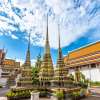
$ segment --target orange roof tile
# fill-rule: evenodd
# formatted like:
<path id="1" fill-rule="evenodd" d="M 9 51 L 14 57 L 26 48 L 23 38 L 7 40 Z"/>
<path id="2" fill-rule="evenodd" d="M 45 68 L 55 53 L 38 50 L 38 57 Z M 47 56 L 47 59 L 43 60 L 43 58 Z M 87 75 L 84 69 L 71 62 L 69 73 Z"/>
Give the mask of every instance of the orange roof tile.
<path id="1" fill-rule="evenodd" d="M 70 63 L 70 67 L 72 65 L 76 66 L 78 62 L 80 66 L 82 63 L 85 64 L 86 64 L 87 58 L 89 63 L 90 61 L 91 63 L 94 62 L 94 59 L 97 63 L 100 56 L 100 41 L 98 42 L 97 42 L 93 44 L 86 46 L 82 48 L 80 48 L 76 50 L 69 53 L 70 54 L 65 57 L 64 56 L 64 61 L 67 65 L 68 61 Z M 84 61 L 86 62 L 83 62 Z"/>
<path id="2" fill-rule="evenodd" d="M 78 50 L 72 51 L 69 55 L 69 56 L 70 59 L 75 58 L 89 54 L 99 51 L 100 51 L 100 41 L 98 42 L 97 42 L 93 44 L 86 46 L 82 48 L 76 49 Z M 65 58 L 66 60 L 68 57 L 67 55 Z"/>
<path id="3" fill-rule="evenodd" d="M 5 59 L 3 63 L 5 65 L 10 65 L 14 66 L 15 64 L 15 60 L 9 59 Z"/>

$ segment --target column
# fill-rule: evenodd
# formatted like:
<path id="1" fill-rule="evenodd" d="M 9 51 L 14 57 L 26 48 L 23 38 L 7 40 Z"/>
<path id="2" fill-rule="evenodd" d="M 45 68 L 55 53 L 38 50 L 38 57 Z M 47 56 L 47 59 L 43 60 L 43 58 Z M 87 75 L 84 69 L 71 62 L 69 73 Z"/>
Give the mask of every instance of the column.
<path id="1" fill-rule="evenodd" d="M 59 99 L 55 96 L 51 96 L 50 100 L 57 100 Z"/>
<path id="2" fill-rule="evenodd" d="M 96 63 L 96 69 L 97 67 L 100 73 L 100 63 L 98 63 L 97 65 Z"/>
<path id="3" fill-rule="evenodd" d="M 100 76 L 100 64 L 98 63 L 97 62 L 96 67 L 97 71 Z M 96 77 L 99 77 L 97 81 L 99 81 L 100 79 L 100 77 L 98 76 Z"/>
<path id="4" fill-rule="evenodd" d="M 75 71 L 75 78 L 76 82 L 79 82 L 80 80 L 79 69 L 80 68 L 76 68 Z"/>
<path id="5" fill-rule="evenodd" d="M 39 92 L 33 92 L 35 91 L 31 92 L 31 100 L 39 100 Z"/>
<path id="6" fill-rule="evenodd" d="M 89 71 L 90 81 L 89 85 L 91 88 L 91 65 L 89 63 Z"/>
<path id="7" fill-rule="evenodd" d="M 98 65 L 99 69 L 99 74 L 100 72 L 100 62 Z"/>
<path id="8" fill-rule="evenodd" d="M 45 82 L 44 84 L 45 79 L 44 81 L 43 79 L 43 87 L 45 87 Z"/>
<path id="9" fill-rule="evenodd" d="M 39 87 L 43 86 L 42 85 L 41 78 L 39 81 Z"/>

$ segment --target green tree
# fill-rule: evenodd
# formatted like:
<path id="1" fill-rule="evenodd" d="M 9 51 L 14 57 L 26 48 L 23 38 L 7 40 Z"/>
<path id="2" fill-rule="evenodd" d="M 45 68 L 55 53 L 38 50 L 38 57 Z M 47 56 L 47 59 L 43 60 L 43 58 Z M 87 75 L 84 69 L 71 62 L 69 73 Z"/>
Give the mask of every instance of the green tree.
<path id="1" fill-rule="evenodd" d="M 38 85 L 39 83 L 39 71 L 41 66 L 42 60 L 41 61 L 41 57 L 40 53 L 37 57 L 37 60 L 35 64 L 35 67 L 33 67 L 32 72 L 33 73 L 32 77 L 33 81 L 33 85 Z"/>
<path id="2" fill-rule="evenodd" d="M 38 79 L 39 75 L 38 77 L 39 69 L 37 67 L 33 67 L 32 70 L 32 75 L 33 85 L 38 85 L 39 83 L 39 77 Z"/>
<path id="3" fill-rule="evenodd" d="M 85 82 L 86 79 L 85 76 L 81 71 L 80 73 L 81 80 L 84 84 Z"/>
<path id="4" fill-rule="evenodd" d="M 72 80 L 74 80 L 74 75 L 70 74 L 69 73 L 69 78 Z"/>
<path id="5" fill-rule="evenodd" d="M 41 55 L 39 54 L 37 57 L 37 62 L 36 60 L 35 67 L 37 67 L 39 69 L 40 69 L 42 61 L 41 59 Z"/>
<path id="6" fill-rule="evenodd" d="M 80 75 L 81 77 L 81 73 L 79 69 L 78 68 L 75 72 L 75 78 L 76 82 L 80 82 L 81 79 Z"/>
<path id="7" fill-rule="evenodd" d="M 84 83 L 86 79 L 84 74 L 78 69 L 75 73 L 75 80 L 78 82 L 80 82 Z"/>

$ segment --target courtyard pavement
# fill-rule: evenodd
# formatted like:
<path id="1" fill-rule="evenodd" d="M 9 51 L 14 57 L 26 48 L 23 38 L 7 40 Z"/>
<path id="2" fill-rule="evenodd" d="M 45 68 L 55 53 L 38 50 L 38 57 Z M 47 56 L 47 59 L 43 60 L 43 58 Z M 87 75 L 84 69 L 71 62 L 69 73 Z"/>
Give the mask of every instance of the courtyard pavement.
<path id="1" fill-rule="evenodd" d="M 100 97 L 94 96 L 90 96 L 88 97 L 81 100 L 100 100 Z"/>
<path id="2" fill-rule="evenodd" d="M 10 89 L 6 87 L 2 87 L 4 88 L 0 88 L 0 100 L 7 100 L 6 96 L 5 98 L 5 93 L 7 93 Z"/>
<path id="3" fill-rule="evenodd" d="M 80 100 L 100 100 L 100 97 L 90 96 L 88 97 Z M 5 97 L 0 97 L 0 100 L 7 100 L 7 98 Z M 50 99 L 42 98 L 39 100 L 52 100 Z M 30 100 L 29 98 L 28 100 Z"/>
<path id="4" fill-rule="evenodd" d="M 0 97 L 0 100 L 7 100 L 7 98 L 5 97 Z"/>
<path id="5" fill-rule="evenodd" d="M 5 95 L 10 89 L 8 87 L 4 87 L 0 89 L 0 97 L 6 96 Z M 0 100 L 1 100 L 1 99 L 0 98 Z"/>

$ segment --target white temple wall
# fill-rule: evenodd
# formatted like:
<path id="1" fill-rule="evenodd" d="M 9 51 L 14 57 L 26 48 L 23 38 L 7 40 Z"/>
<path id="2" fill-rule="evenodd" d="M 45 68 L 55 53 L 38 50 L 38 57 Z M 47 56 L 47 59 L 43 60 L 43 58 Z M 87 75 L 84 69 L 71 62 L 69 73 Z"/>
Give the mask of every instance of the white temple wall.
<path id="1" fill-rule="evenodd" d="M 2 71 L 3 72 L 1 68 L 0 69 L 0 85 L 1 83 L 4 87 L 5 86 L 7 82 L 7 78 L 2 78 L 1 75 Z"/>
<path id="2" fill-rule="evenodd" d="M 96 63 L 96 68 L 91 68 L 91 65 L 90 65 L 86 67 L 81 69 L 81 71 L 85 76 L 87 78 L 93 81 L 100 81 L 100 63 L 99 65 L 97 64 Z"/>
<path id="3" fill-rule="evenodd" d="M 98 68 L 94 68 L 90 70 L 89 69 L 85 70 L 82 71 L 82 72 L 85 76 L 87 78 L 93 81 L 100 81 L 100 70 Z"/>
<path id="4" fill-rule="evenodd" d="M 0 85 L 1 83 L 4 87 L 7 83 L 7 78 L 1 78 L 0 76 Z"/>
<path id="5" fill-rule="evenodd" d="M 94 81 L 100 81 L 100 64 L 96 64 L 96 68 L 91 68 L 91 64 L 89 69 L 89 66 L 82 67 L 80 70 L 85 76 L 86 78 L 91 80 Z M 73 74 L 74 76 L 75 70 L 71 69 L 69 72 L 69 74 Z"/>

